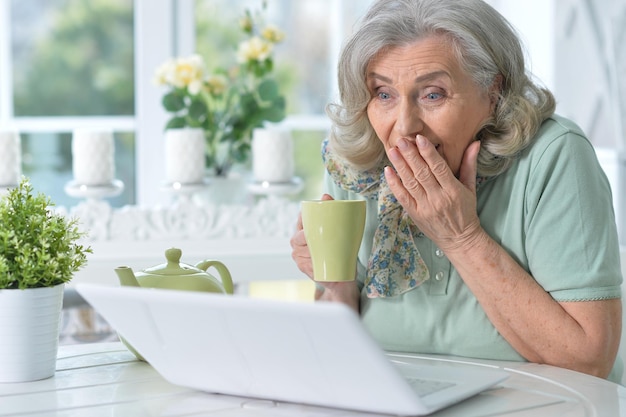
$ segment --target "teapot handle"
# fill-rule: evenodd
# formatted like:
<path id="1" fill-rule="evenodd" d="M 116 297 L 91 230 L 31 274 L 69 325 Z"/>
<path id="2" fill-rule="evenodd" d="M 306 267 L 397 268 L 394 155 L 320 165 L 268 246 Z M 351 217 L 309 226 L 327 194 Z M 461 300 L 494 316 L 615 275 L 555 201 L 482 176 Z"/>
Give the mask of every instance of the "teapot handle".
<path id="1" fill-rule="evenodd" d="M 234 290 L 231 275 L 229 271 L 225 265 L 221 262 L 216 260 L 204 260 L 196 265 L 197 268 L 207 271 L 209 267 L 214 267 L 218 272 L 225 290 L 227 294 L 233 294 Z"/>

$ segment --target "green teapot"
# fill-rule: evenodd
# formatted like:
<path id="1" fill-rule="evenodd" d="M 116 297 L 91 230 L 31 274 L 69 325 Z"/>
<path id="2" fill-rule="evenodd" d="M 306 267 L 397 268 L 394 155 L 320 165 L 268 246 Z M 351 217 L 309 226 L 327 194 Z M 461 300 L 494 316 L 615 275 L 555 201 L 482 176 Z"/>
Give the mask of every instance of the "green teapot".
<path id="1" fill-rule="evenodd" d="M 193 266 L 179 262 L 183 252 L 177 248 L 171 248 L 164 251 L 167 263 L 148 268 L 135 274 L 129 266 L 121 266 L 114 269 L 122 286 L 129 286 L 194 291 L 200 291 L 225 294 L 233 294 L 233 282 L 229 271 L 222 262 L 214 260 L 204 260 Z M 146 361 L 123 337 L 119 336 L 122 343 L 140 360 Z M 218 271 L 221 281 L 206 271 L 212 267 Z"/>
<path id="2" fill-rule="evenodd" d="M 214 260 L 204 260 L 193 266 L 179 262 L 183 252 L 177 248 L 170 248 L 165 251 L 166 263 L 149 268 L 135 274 L 131 268 L 126 266 L 121 266 L 115 269 L 121 285 L 126 286 L 136 286 L 150 288 L 172 289 L 211 292 L 216 293 L 233 294 L 233 282 L 229 271 L 222 262 Z M 215 268 L 218 272 L 221 279 L 220 281 L 206 271 L 211 267 Z"/>

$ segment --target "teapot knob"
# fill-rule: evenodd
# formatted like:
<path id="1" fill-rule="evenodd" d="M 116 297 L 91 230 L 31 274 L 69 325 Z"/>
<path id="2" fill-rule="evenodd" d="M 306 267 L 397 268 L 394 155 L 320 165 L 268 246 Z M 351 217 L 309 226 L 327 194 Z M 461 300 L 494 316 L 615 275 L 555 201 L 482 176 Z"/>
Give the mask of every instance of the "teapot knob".
<path id="1" fill-rule="evenodd" d="M 170 248 L 165 251 L 165 256 L 169 265 L 179 265 L 182 254 L 182 250 L 178 248 Z"/>

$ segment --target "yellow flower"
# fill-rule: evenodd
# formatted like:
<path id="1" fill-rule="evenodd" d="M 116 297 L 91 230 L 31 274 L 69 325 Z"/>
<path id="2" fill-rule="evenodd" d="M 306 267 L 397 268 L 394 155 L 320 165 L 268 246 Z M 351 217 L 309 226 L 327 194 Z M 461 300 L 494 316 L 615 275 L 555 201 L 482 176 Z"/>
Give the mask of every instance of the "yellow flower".
<path id="1" fill-rule="evenodd" d="M 270 57 L 273 48 L 272 44 L 264 40 L 259 37 L 255 36 L 244 42 L 240 43 L 237 55 L 238 61 L 241 63 L 252 61 L 263 61 Z"/>
<path id="2" fill-rule="evenodd" d="M 195 95 L 199 93 L 202 87 L 205 71 L 204 66 L 204 62 L 201 56 L 197 55 L 193 55 L 186 58 L 179 58 L 166 61 L 162 65 L 157 68 L 153 82 L 158 85 L 162 85 L 173 86 L 179 88 L 187 88 L 190 94 Z"/>
<path id="3" fill-rule="evenodd" d="M 285 37 L 285 33 L 278 28 L 274 25 L 269 25 L 262 30 L 261 36 L 268 41 L 272 43 L 278 43 L 283 41 Z"/>
<path id="4" fill-rule="evenodd" d="M 162 86 L 169 85 L 169 76 L 174 70 L 174 60 L 169 60 L 160 65 L 155 72 L 155 77 L 154 75 L 153 82 L 157 85 Z"/>
<path id="5" fill-rule="evenodd" d="M 210 93 L 216 96 L 221 95 L 226 91 L 228 83 L 228 79 L 223 75 L 218 74 L 214 75 L 211 75 L 207 78 L 206 83 L 207 88 Z"/>
<path id="6" fill-rule="evenodd" d="M 195 95 L 199 93 L 201 89 L 204 76 L 204 63 L 202 57 L 198 55 L 193 55 L 187 58 L 178 58 L 175 62 L 175 66 L 174 71 L 170 73 L 171 78 L 169 83 L 179 88 L 187 87 L 190 94 Z"/>

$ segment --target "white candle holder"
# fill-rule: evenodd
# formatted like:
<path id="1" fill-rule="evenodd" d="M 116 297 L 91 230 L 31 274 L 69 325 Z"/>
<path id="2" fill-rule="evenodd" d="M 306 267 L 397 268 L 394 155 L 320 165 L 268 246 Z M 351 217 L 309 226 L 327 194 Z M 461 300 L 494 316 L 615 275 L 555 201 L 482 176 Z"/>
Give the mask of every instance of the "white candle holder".
<path id="1" fill-rule="evenodd" d="M 255 195 L 272 195 L 279 196 L 296 194 L 302 190 L 304 186 L 302 179 L 298 177 L 293 177 L 290 181 L 284 182 L 255 181 L 248 184 L 248 190 Z"/>
<path id="2" fill-rule="evenodd" d="M 273 127 L 253 129 L 252 152 L 253 174 L 255 182 L 284 183 L 291 181 L 294 175 L 293 141 L 289 130 Z"/>
<path id="3" fill-rule="evenodd" d="M 207 179 L 203 179 L 201 182 L 192 184 L 188 183 L 175 182 L 171 183 L 166 183 L 161 187 L 161 191 L 172 195 L 177 197 L 177 203 L 187 202 L 191 201 L 191 197 L 196 193 L 203 191 L 210 185 L 210 181 Z"/>
<path id="4" fill-rule="evenodd" d="M 4 194 L 11 188 L 16 187 L 19 183 L 22 174 L 21 167 L 21 141 L 19 133 L 13 130 L 0 130 L 0 195 Z"/>
<path id="5" fill-rule="evenodd" d="M 75 198 L 92 199 L 97 200 L 114 197 L 120 195 L 123 191 L 125 187 L 122 181 L 116 179 L 107 184 L 100 184 L 96 185 L 82 184 L 75 181 L 71 181 L 66 184 L 64 188 L 65 192 L 70 196 Z"/>
<path id="6" fill-rule="evenodd" d="M 165 133 L 165 161 L 166 183 L 171 184 L 173 189 L 181 189 L 180 184 L 185 185 L 202 185 L 204 182 L 204 176 L 206 171 L 205 152 L 205 142 L 204 131 L 199 128 L 183 128 L 179 129 L 168 129 Z"/>
<path id="7" fill-rule="evenodd" d="M 278 195 L 295 194 L 302 190 L 303 186 L 302 180 L 294 175 L 293 139 L 290 131 L 273 126 L 254 130 L 252 143 L 253 169 L 253 180 L 248 185 L 248 190 L 254 195 Z"/>
<path id="8" fill-rule="evenodd" d="M 92 186 L 109 186 L 113 181 L 115 176 L 114 153 L 114 139 L 111 131 L 103 130 L 78 129 L 73 132 L 72 145 L 72 162 L 74 181 L 78 184 Z"/>
<path id="9" fill-rule="evenodd" d="M 74 179 L 66 184 L 64 190 L 70 197 L 98 200 L 118 196 L 124 191 L 124 185 L 121 180 L 115 179 L 114 144 L 113 132 L 106 130 L 78 129 L 73 132 L 72 143 L 72 165 Z"/>

